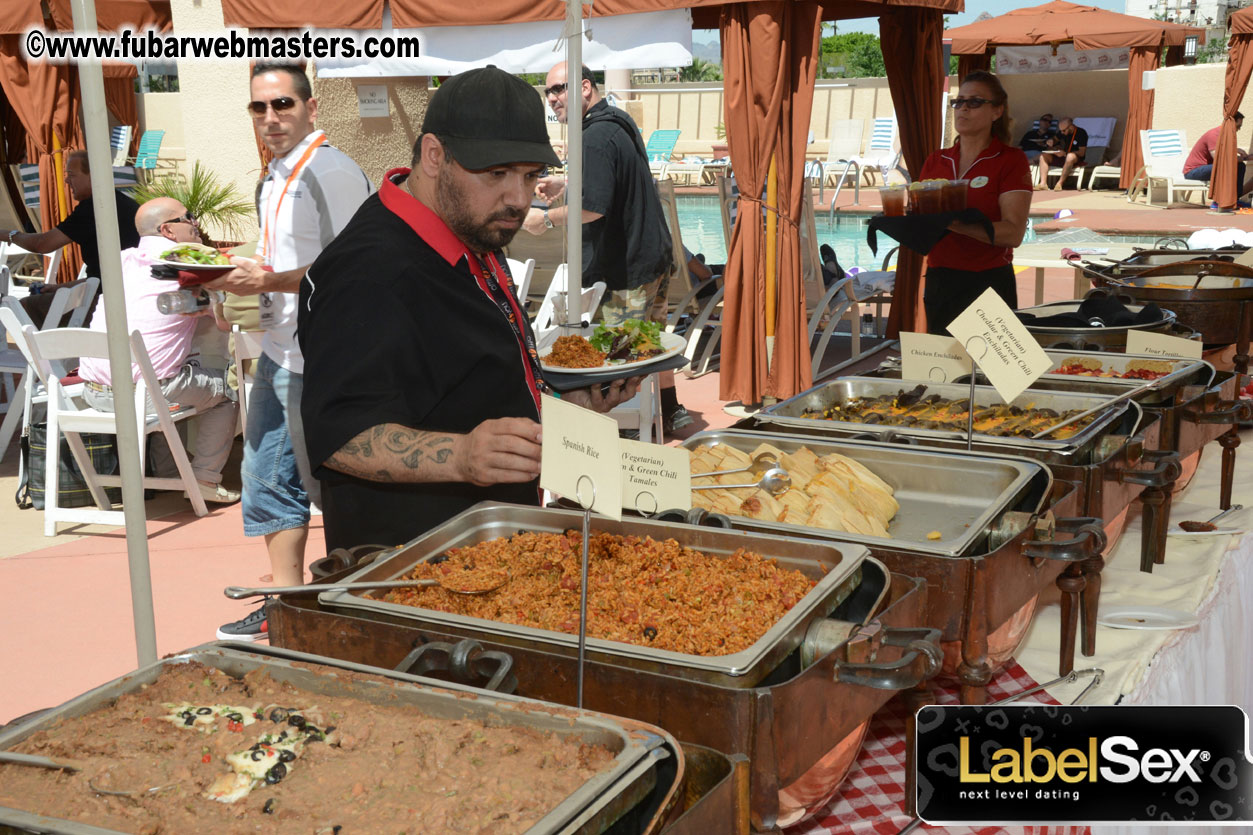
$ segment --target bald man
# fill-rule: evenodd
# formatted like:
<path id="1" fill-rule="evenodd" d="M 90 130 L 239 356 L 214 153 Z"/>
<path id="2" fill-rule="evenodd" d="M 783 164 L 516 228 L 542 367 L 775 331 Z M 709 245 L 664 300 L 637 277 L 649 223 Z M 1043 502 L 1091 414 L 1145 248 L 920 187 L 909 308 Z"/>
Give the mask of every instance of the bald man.
<path id="1" fill-rule="evenodd" d="M 141 333 L 165 398 L 172 404 L 197 408 L 199 425 L 192 453 L 192 466 L 205 502 L 231 503 L 239 500 L 240 494 L 222 487 L 222 472 L 230 453 L 237 421 L 237 405 L 225 380 L 224 372 L 187 362 L 198 322 L 194 316 L 162 314 L 157 307 L 157 295 L 177 289 L 175 283 L 151 277 L 151 266 L 164 252 L 180 243 L 201 242 L 197 221 L 179 201 L 171 198 L 156 198 L 138 207 L 135 223 L 140 238 L 137 246 L 121 253 L 128 327 Z M 108 412 L 115 411 L 109 364 L 105 359 L 83 357 L 78 371 L 85 382 L 84 398 L 91 407 Z M 101 333 L 107 330 L 105 308 L 99 305 L 88 327 Z M 139 366 L 132 364 L 133 379 L 139 379 Z M 153 456 L 160 459 L 162 453 L 154 447 Z"/>

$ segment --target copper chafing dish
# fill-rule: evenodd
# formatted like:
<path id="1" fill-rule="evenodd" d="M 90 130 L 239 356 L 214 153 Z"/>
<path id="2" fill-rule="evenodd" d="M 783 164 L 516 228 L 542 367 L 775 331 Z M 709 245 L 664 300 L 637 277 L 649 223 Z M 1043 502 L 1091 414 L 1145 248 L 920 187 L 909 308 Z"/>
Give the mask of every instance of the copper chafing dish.
<path id="1" fill-rule="evenodd" d="M 1025 327 L 1044 348 L 1122 352 L 1126 346 L 1128 333 L 1134 329 L 1192 339 L 1193 331 L 1180 323 L 1172 310 L 1162 309 L 1162 318 L 1156 321 L 1132 325 L 1114 326 L 1098 325 L 1087 327 L 1076 325 L 1051 326 L 1023 323 Z M 1082 300 L 1070 300 L 1023 308 L 1019 308 L 1017 312 L 1031 314 L 1038 317 L 1045 317 L 1078 312 Z M 1138 314 L 1144 305 L 1127 305 L 1127 309 L 1134 314 Z"/>
<path id="2" fill-rule="evenodd" d="M 761 830 L 799 819 L 829 798 L 856 754 L 870 716 L 898 690 L 911 689 L 939 668 L 938 633 L 919 627 L 925 595 L 922 581 L 891 573 L 859 545 L 770 536 L 629 517 L 618 522 L 594 516 L 593 530 L 673 539 L 715 556 L 746 547 L 817 577 L 840 565 L 839 581 L 798 604 L 797 617 L 785 629 L 773 630 L 764 648 L 767 661 L 736 668 L 707 659 L 590 639 L 584 686 L 584 704 L 593 709 L 659 723 L 681 740 L 750 758 L 749 800 L 754 825 Z M 285 597 L 270 604 L 268 620 L 271 643 L 392 667 L 414 653 L 421 664 L 432 647 L 472 638 L 490 652 L 508 656 L 519 695 L 567 704 L 576 702 L 577 659 L 566 635 L 535 630 L 521 634 L 515 627 L 408 607 L 394 607 L 334 593 Z M 520 529 L 557 532 L 582 526 L 582 512 L 486 503 L 477 506 L 399 549 L 380 555 L 352 579 L 398 577 L 419 561 L 435 558 L 447 547 L 509 535 Z M 476 662 L 459 664 L 450 655 L 448 676 L 475 678 L 492 672 Z M 824 787 L 798 806 L 785 791 L 817 779 Z"/>
<path id="3" fill-rule="evenodd" d="M 1124 278 L 1137 275 L 1145 271 L 1156 267 L 1173 265 L 1197 260 L 1230 262 L 1246 250 L 1245 246 L 1215 249 L 1138 249 L 1130 256 L 1119 260 L 1105 258 L 1083 262 L 1084 266 L 1094 270 L 1102 271 L 1115 278 Z"/>
<path id="4" fill-rule="evenodd" d="M 1206 346 L 1236 345 L 1235 368 L 1238 373 L 1247 373 L 1249 341 L 1253 328 L 1253 268 L 1223 261 L 1190 261 L 1153 267 L 1128 277 L 1088 267 L 1082 268 L 1097 288 L 1093 293 L 1103 292 L 1140 303 L 1152 302 L 1169 306 L 1176 314 L 1179 322 L 1198 331 Z"/>
<path id="5" fill-rule="evenodd" d="M 890 539 L 735 516 L 730 518 L 736 528 L 829 540 L 862 542 L 893 571 L 928 579 L 927 627 L 939 629 L 946 649 L 946 670 L 957 672 L 965 703 L 982 703 L 987 685 L 999 665 L 1010 657 L 1025 637 L 1040 591 L 1067 571 L 1058 584 L 1063 592 L 1063 629 L 1060 667 L 1072 668 L 1079 595 L 1085 583 L 1080 565 L 1099 559 L 1106 540 L 1098 518 L 1076 516 L 1082 494 L 1070 483 L 1055 483 L 1047 467 L 1026 458 L 982 453 L 955 454 L 907 446 L 843 440 L 807 434 L 776 434 L 735 429 L 699 433 L 682 443 L 688 449 L 711 444 L 728 444 L 747 453 L 765 441 L 788 454 L 804 445 L 819 456 L 835 452 L 855 459 L 893 486 L 900 508 L 888 529 Z M 1030 474 L 1025 486 L 1017 481 L 1018 474 Z"/>
<path id="6" fill-rule="evenodd" d="M 434 718 L 469 719 L 533 729 L 607 746 L 617 755 L 611 769 L 592 778 L 553 809 L 527 832 L 591 835 L 634 820 L 630 833 L 658 832 L 676 804 L 683 781 L 683 751 L 677 742 L 663 730 L 634 721 L 590 712 L 572 713 L 564 708 L 381 669 L 283 649 L 224 643 L 208 644 L 169 656 L 112 681 L 25 722 L 10 725 L 0 732 L 0 750 L 7 750 L 38 731 L 69 718 L 82 716 L 109 705 L 122 694 L 138 691 L 156 679 L 165 668 L 195 661 L 238 678 L 261 668 L 273 678 L 309 692 L 349 698 L 371 704 L 411 706 Z M 57 820 L 9 808 L 0 808 L 0 824 L 22 831 L 76 835 L 119 835 L 114 830 L 97 827 L 81 820 Z"/>

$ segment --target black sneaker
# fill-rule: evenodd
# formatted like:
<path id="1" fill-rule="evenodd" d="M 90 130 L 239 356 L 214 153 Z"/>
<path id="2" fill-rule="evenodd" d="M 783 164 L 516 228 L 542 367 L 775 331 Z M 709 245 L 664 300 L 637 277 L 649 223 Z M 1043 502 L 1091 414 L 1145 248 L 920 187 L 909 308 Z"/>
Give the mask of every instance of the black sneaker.
<path id="1" fill-rule="evenodd" d="M 695 418 L 689 414 L 685 407 L 679 405 L 663 418 L 663 422 L 665 429 L 669 434 L 689 426 L 695 422 Z"/>
<path id="2" fill-rule="evenodd" d="M 265 604 L 262 605 L 242 619 L 222 626 L 217 630 L 217 639 L 252 642 L 268 638 L 267 621 L 265 610 Z"/>

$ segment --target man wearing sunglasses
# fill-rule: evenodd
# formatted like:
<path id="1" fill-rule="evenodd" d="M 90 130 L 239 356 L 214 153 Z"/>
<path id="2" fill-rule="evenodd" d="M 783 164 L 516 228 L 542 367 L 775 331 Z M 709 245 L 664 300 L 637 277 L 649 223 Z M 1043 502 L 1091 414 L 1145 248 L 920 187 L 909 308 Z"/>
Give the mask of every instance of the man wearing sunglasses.
<path id="1" fill-rule="evenodd" d="M 1053 190 L 1060 191 L 1068 177 L 1076 166 L 1082 166 L 1089 139 L 1086 130 L 1074 124 L 1073 119 L 1069 117 L 1061 117 L 1058 122 L 1058 131 L 1056 136 L 1049 140 L 1039 159 L 1040 175 L 1040 184 L 1037 189 L 1047 189 L 1047 177 L 1050 166 L 1062 165 L 1060 176 Z"/>
<path id="2" fill-rule="evenodd" d="M 231 396 L 223 371 L 203 367 L 199 362 L 188 362 L 199 320 L 196 315 L 162 314 L 157 307 L 157 296 L 172 290 L 174 283 L 152 277 L 151 268 L 164 252 L 179 243 L 202 243 L 198 225 L 184 205 L 172 198 L 155 198 L 140 206 L 135 217 L 139 244 L 120 253 L 128 326 L 140 332 L 168 403 L 195 408 L 199 411 L 191 464 L 205 502 L 230 504 L 239 500 L 240 493 L 222 487 L 222 471 L 231 452 L 237 423 L 237 404 Z M 83 357 L 78 371 L 85 383 L 83 396 L 88 405 L 103 412 L 115 412 L 110 365 L 107 359 Z M 162 475 L 175 469 L 162 435 L 153 436 L 151 455 L 156 472 Z M 88 329 L 106 332 L 106 311 L 102 304 L 94 313 Z M 134 379 L 139 379 L 139 365 L 132 365 Z"/>
<path id="3" fill-rule="evenodd" d="M 326 135 L 314 127 L 318 109 L 307 75 L 291 65 L 261 64 L 254 67 L 247 110 L 259 137 L 274 158 L 258 188 L 259 260 L 234 258 L 235 270 L 207 286 L 243 295 L 257 295 L 264 338 L 249 400 L 243 466 L 243 515 L 245 535 L 265 537 L 274 583 L 282 586 L 302 583 L 311 502 L 318 503 L 317 482 L 310 472 L 300 411 L 304 361 L 296 336 L 297 292 L 306 269 L 346 225 L 374 187 L 350 157 L 329 144 Z M 219 640 L 255 640 L 265 636 L 264 607 L 218 630 Z"/>
<path id="4" fill-rule="evenodd" d="M 560 122 L 567 123 L 572 112 L 583 120 L 583 276 L 585 284 L 604 280 L 608 294 L 601 310 L 605 325 L 619 325 L 629 319 L 665 322 L 669 279 L 673 265 L 671 240 L 639 128 L 627 113 L 603 100 L 592 72 L 584 66 L 578 79 L 569 80 L 566 62 L 559 62 L 547 74 L 545 98 Z M 661 406 L 667 432 L 691 425 L 695 419 L 678 403 L 673 371 L 661 374 Z M 550 209 L 531 209 L 523 227 L 536 236 L 568 223 L 567 206 Z M 548 182 L 543 189 L 547 197 L 557 197 L 564 188 L 564 182 Z"/>

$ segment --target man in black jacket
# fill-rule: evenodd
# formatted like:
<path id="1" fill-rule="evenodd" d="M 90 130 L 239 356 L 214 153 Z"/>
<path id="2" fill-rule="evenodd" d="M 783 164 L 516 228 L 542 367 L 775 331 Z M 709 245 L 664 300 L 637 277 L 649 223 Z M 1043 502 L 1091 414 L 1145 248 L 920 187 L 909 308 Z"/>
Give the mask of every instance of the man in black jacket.
<path id="1" fill-rule="evenodd" d="M 616 325 L 628 319 L 666 322 L 668 282 L 674 268 L 671 239 L 638 126 L 626 112 L 610 105 L 602 98 L 592 72 L 584 66 L 572 99 L 565 61 L 549 70 L 544 95 L 559 121 L 566 123 L 573 100 L 580 106 L 583 119 L 583 283 L 605 281 L 608 295 L 601 309 L 605 324 Z M 677 401 L 673 371 L 661 375 L 661 403 L 666 429 L 671 432 L 689 425 L 695 421 Z M 542 234 L 548 229 L 566 224 L 568 209 L 564 207 L 531 210 L 523 227 L 533 234 Z M 545 179 L 540 192 L 552 200 L 564 189 L 564 181 Z"/>

